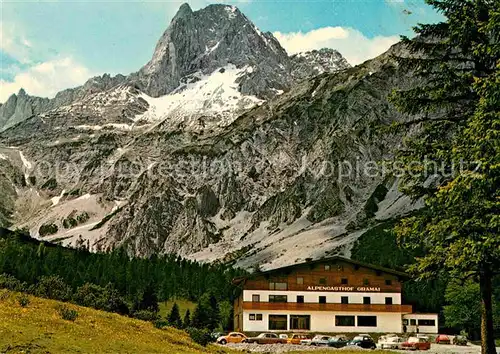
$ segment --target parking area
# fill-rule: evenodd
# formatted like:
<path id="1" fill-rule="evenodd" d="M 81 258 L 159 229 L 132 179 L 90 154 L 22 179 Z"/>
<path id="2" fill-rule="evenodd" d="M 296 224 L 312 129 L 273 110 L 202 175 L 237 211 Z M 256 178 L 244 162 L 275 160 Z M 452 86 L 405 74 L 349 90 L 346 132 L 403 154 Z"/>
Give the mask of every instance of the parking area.
<path id="1" fill-rule="evenodd" d="M 267 344 L 245 343 L 230 343 L 226 345 L 232 349 L 250 352 L 265 353 L 310 352 L 318 351 L 322 352 L 329 351 L 335 352 L 336 351 L 358 351 L 362 352 L 366 351 L 371 352 L 376 352 L 380 351 L 379 349 L 373 350 L 359 348 L 350 346 L 338 349 L 330 347 L 321 347 L 297 345 L 285 344 Z M 481 347 L 477 345 L 469 344 L 467 346 L 463 346 L 439 344 L 432 344 L 430 350 L 422 351 L 422 353 L 433 354 L 481 354 Z M 398 350 L 393 350 L 390 352 L 399 353 L 407 353 L 410 351 Z M 500 353 L 500 348 L 497 348 L 497 352 Z"/>

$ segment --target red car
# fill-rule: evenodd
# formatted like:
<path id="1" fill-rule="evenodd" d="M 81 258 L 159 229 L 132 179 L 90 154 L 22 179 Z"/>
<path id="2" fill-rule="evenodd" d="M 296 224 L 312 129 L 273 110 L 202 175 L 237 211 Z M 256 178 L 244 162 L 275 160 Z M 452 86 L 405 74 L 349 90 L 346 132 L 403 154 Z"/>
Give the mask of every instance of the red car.
<path id="1" fill-rule="evenodd" d="M 450 344 L 451 342 L 450 338 L 446 335 L 441 335 L 443 334 L 436 336 L 436 343 L 439 344 Z"/>
<path id="2" fill-rule="evenodd" d="M 424 337 L 410 337 L 406 342 L 402 343 L 402 349 L 413 350 L 428 350 L 430 349 L 431 345 L 428 338 Z"/>

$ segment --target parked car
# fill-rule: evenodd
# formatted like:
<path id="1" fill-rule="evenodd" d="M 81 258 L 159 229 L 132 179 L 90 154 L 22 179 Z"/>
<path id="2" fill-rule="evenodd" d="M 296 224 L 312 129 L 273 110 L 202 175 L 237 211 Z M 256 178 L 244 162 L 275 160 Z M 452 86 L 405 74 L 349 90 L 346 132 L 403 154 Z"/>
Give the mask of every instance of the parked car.
<path id="1" fill-rule="evenodd" d="M 288 335 L 286 334 L 279 334 L 279 338 L 284 339 L 288 341 Z"/>
<path id="2" fill-rule="evenodd" d="M 308 334 L 294 334 L 289 338 L 288 339 L 288 344 L 294 344 L 296 345 L 301 344 L 301 340 L 311 340 L 312 338 L 312 336 Z"/>
<path id="3" fill-rule="evenodd" d="M 247 338 L 243 333 L 237 332 L 231 332 L 227 335 L 224 335 L 217 338 L 216 342 L 220 344 L 224 345 L 228 343 L 238 343 L 245 342 Z"/>
<path id="4" fill-rule="evenodd" d="M 408 340 L 403 343 L 402 344 L 402 349 L 413 350 L 429 350 L 431 346 L 429 339 L 426 337 L 410 337 Z"/>
<path id="5" fill-rule="evenodd" d="M 450 337 L 446 335 L 441 334 L 436 337 L 436 343 L 439 344 L 450 344 L 451 342 Z"/>
<path id="6" fill-rule="evenodd" d="M 349 341 L 346 337 L 342 336 L 333 336 L 335 337 L 331 337 L 328 343 L 328 346 L 337 348 L 341 348 L 345 346 L 346 346 Z"/>
<path id="7" fill-rule="evenodd" d="M 300 344 L 303 345 L 316 345 L 314 346 L 328 345 L 328 340 L 332 337 L 325 335 L 321 334 L 317 334 L 319 335 L 315 335 L 312 339 L 304 339 L 300 341 Z"/>
<path id="8" fill-rule="evenodd" d="M 371 336 L 366 335 L 362 335 L 362 336 L 359 335 L 355 337 L 347 344 L 350 346 L 356 346 L 367 349 L 375 349 L 376 345 L 374 341 L 371 337 Z"/>
<path id="9" fill-rule="evenodd" d="M 402 349 L 402 345 L 404 341 L 403 339 L 397 336 L 393 336 L 389 337 L 385 336 L 381 336 L 377 344 L 382 349 Z"/>
<path id="10" fill-rule="evenodd" d="M 280 338 L 277 334 L 273 333 L 262 333 L 255 337 L 251 337 L 246 339 L 245 342 L 249 343 L 268 344 L 275 344 L 279 343 L 286 344 L 288 339 Z"/>
<path id="11" fill-rule="evenodd" d="M 317 335 L 312 339 L 311 344 L 313 346 L 328 346 L 329 344 L 330 339 L 332 338 L 331 336 L 323 335 Z"/>
<path id="12" fill-rule="evenodd" d="M 461 335 L 458 335 L 453 337 L 452 344 L 456 345 L 465 346 L 468 344 L 468 341 L 466 337 Z"/>

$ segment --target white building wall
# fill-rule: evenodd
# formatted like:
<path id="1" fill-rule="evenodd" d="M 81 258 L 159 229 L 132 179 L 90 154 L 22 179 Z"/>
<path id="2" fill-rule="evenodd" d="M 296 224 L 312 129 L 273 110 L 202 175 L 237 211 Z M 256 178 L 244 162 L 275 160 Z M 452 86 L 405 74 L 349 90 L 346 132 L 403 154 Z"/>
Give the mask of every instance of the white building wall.
<path id="1" fill-rule="evenodd" d="M 357 292 L 331 292 L 309 291 L 259 290 L 243 290 L 243 301 L 252 302 L 252 295 L 260 295 L 260 302 L 269 302 L 269 295 L 287 295 L 287 302 L 296 302 L 297 296 L 300 295 L 304 296 L 304 303 L 319 303 L 319 296 L 326 296 L 326 303 L 341 303 L 341 297 L 346 296 L 349 298 L 349 303 L 354 304 L 363 304 L 363 297 L 367 296 L 371 298 L 371 304 L 385 304 L 385 297 L 392 297 L 393 304 L 401 304 L 401 293 L 381 293 L 367 292 L 363 293 Z"/>
<path id="2" fill-rule="evenodd" d="M 278 315 L 311 315 L 311 331 L 315 332 L 336 333 L 372 333 L 376 332 L 385 333 L 402 333 L 402 313 L 380 313 L 372 312 L 368 313 L 360 312 L 338 312 L 316 311 L 295 311 L 291 312 L 287 311 L 269 311 L 245 310 L 243 313 L 243 331 L 254 332 L 261 332 L 268 331 L 268 326 L 269 314 Z M 357 317 L 358 315 L 377 316 L 377 327 L 339 327 L 335 326 L 335 315 L 348 315 Z M 249 314 L 262 314 L 262 321 L 249 321 Z M 287 326 L 291 325 L 287 316 Z"/>
<path id="3" fill-rule="evenodd" d="M 403 319 L 408 321 L 407 328 L 407 332 L 416 332 L 416 325 L 411 325 L 411 320 L 416 320 L 417 325 L 419 319 L 431 320 L 435 320 L 435 326 L 424 326 L 419 324 L 418 327 L 419 333 L 426 333 L 437 334 L 439 326 L 438 319 L 438 314 L 422 314 L 417 313 L 413 314 L 404 314 Z"/>

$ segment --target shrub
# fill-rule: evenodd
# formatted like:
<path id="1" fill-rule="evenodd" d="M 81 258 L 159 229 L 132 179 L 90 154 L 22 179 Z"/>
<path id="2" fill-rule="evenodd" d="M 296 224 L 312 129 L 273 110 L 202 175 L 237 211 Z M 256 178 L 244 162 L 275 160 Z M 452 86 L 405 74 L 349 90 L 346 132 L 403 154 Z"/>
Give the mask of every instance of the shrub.
<path id="1" fill-rule="evenodd" d="M 68 308 L 67 306 L 61 305 L 59 306 L 57 306 L 56 309 L 61 317 L 62 319 L 70 321 L 75 321 L 78 316 L 78 312 L 76 310 Z"/>
<path id="2" fill-rule="evenodd" d="M 50 235 L 54 234 L 58 232 L 58 228 L 57 225 L 53 224 L 43 224 L 39 229 L 39 233 L 40 237 L 47 236 L 45 235 Z"/>
<path id="3" fill-rule="evenodd" d="M 19 303 L 21 307 L 25 307 L 29 305 L 30 301 L 28 297 L 27 296 L 23 294 L 18 297 L 18 303 Z"/>
<path id="4" fill-rule="evenodd" d="M 105 288 L 90 282 L 78 287 L 73 298 L 76 303 L 83 306 L 90 307 L 110 312 L 114 312 L 122 314 L 128 314 L 129 310 L 127 305 L 117 289 L 116 289 L 109 283 Z"/>
<path id="5" fill-rule="evenodd" d="M 34 294 L 37 296 L 52 299 L 63 301 L 68 301 L 72 296 L 72 290 L 70 286 L 66 284 L 62 278 L 58 276 L 43 276 L 39 278 L 39 281 L 34 290 Z"/>
<path id="6" fill-rule="evenodd" d="M 77 226 L 78 224 L 77 220 L 71 217 L 68 217 L 64 219 L 62 223 L 64 228 L 69 229 Z"/>
<path id="7" fill-rule="evenodd" d="M 160 317 L 157 312 L 146 310 L 140 310 L 133 313 L 133 317 L 141 320 L 154 322 L 159 320 L 159 316 Z"/>
<path id="8" fill-rule="evenodd" d="M 23 282 L 20 281 L 13 276 L 8 274 L 0 274 L 0 288 L 4 288 L 10 290 L 19 292 L 26 291 L 27 289 L 27 284 Z"/>
<path id="9" fill-rule="evenodd" d="M 190 336 L 193 341 L 203 346 L 205 346 L 211 342 L 213 341 L 213 339 L 208 329 L 200 329 L 192 327 L 190 327 L 186 329 L 186 331 Z"/>
<path id="10" fill-rule="evenodd" d="M 159 320 L 155 320 L 153 323 L 156 328 L 160 329 L 165 327 L 168 326 L 168 322 L 163 319 L 157 319 Z"/>

